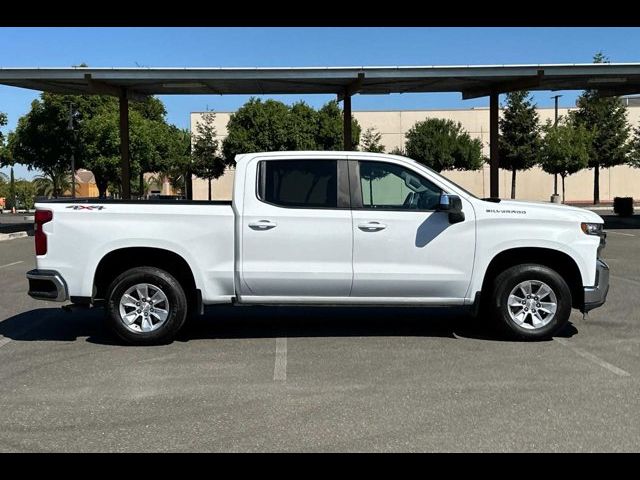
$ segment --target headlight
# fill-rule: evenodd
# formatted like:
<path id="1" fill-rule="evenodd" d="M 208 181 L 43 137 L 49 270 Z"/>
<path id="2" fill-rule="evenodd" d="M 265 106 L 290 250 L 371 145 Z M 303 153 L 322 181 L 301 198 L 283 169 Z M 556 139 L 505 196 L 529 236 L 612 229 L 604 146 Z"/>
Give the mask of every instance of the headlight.
<path id="1" fill-rule="evenodd" d="M 600 237 L 600 241 L 597 252 L 599 258 L 602 251 L 606 244 L 606 234 L 603 229 L 603 224 L 597 223 L 581 223 L 581 228 L 584 233 L 588 235 L 594 235 Z"/>
<path id="2" fill-rule="evenodd" d="M 584 233 L 590 235 L 602 236 L 603 234 L 603 224 L 599 223 L 581 223 L 581 228 Z"/>

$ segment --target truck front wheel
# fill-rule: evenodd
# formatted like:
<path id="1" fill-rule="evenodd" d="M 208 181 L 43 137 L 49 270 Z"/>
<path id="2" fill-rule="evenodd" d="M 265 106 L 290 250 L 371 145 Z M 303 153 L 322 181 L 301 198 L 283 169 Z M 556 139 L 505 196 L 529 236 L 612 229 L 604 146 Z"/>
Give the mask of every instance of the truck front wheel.
<path id="1" fill-rule="evenodd" d="M 117 335 L 129 344 L 140 345 L 151 345 L 170 343 L 184 323 L 187 315 L 187 301 L 185 293 L 179 282 L 170 273 L 155 267 L 137 267 L 126 271 L 118 276 L 109 286 L 106 307 L 108 320 L 110 325 Z"/>
<path id="2" fill-rule="evenodd" d="M 525 340 L 538 340 L 547 339 L 564 327 L 568 321 L 572 306 L 571 291 L 565 280 L 555 271 L 545 266 L 537 264 L 522 264 L 508 268 L 497 276 L 494 280 L 491 302 L 493 317 L 497 323 L 510 337 Z"/>

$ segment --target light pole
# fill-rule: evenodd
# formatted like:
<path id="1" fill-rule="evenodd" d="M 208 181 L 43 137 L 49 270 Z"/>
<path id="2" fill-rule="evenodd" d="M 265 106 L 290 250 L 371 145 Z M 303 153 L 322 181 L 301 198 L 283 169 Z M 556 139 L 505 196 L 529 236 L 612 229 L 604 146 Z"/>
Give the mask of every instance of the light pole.
<path id="1" fill-rule="evenodd" d="M 73 103 L 70 102 L 69 107 L 69 117 L 68 128 L 72 133 L 73 144 L 72 144 L 70 157 L 71 169 L 72 193 L 72 198 L 75 199 L 76 197 L 75 164 L 74 150 L 75 142 L 75 133 L 73 125 Z"/>
<path id="2" fill-rule="evenodd" d="M 556 95 L 552 97 L 550 97 L 554 99 L 555 103 L 555 114 L 554 127 L 557 127 L 558 121 L 558 99 L 563 95 Z M 554 195 L 558 195 L 558 175 L 556 172 L 554 175 Z"/>

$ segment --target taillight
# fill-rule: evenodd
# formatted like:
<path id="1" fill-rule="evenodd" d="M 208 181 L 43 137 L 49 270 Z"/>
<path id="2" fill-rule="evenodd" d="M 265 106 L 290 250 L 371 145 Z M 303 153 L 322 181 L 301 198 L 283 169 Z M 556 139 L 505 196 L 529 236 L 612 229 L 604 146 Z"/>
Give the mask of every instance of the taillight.
<path id="1" fill-rule="evenodd" d="M 53 212 L 49 210 L 36 210 L 35 215 L 35 245 L 36 255 L 45 255 L 47 252 L 47 238 L 42 228 L 43 225 L 53 219 Z"/>

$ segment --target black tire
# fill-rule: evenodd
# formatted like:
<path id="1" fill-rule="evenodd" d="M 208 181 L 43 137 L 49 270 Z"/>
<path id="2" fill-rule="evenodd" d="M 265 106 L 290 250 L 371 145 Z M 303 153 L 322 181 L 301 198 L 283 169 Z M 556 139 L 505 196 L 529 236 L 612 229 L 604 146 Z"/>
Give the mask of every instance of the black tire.
<path id="1" fill-rule="evenodd" d="M 522 264 L 508 268 L 497 276 L 493 281 L 492 296 L 489 303 L 491 316 L 499 328 L 511 338 L 521 340 L 544 340 L 550 338 L 567 324 L 571 312 L 572 304 L 571 291 L 565 280 L 555 271 L 548 267 L 537 264 Z M 508 302 L 511 291 L 519 284 L 528 280 L 543 282 L 552 290 L 556 297 L 557 303 L 555 314 L 547 324 L 538 328 L 526 328 L 517 324 L 510 316 Z M 528 319 L 532 319 L 530 313 Z M 517 312 L 517 307 L 513 309 Z"/>
<path id="2" fill-rule="evenodd" d="M 106 307 L 107 316 L 110 326 L 118 336 L 126 342 L 133 345 L 156 345 L 170 343 L 184 324 L 187 317 L 188 303 L 184 290 L 178 281 L 169 273 L 156 267 L 137 267 L 126 271 L 117 277 L 108 288 Z M 159 287 L 168 300 L 168 314 L 165 321 L 153 331 L 133 331 L 125 325 L 120 312 L 120 301 L 127 290 L 136 285 L 146 283 Z"/>

